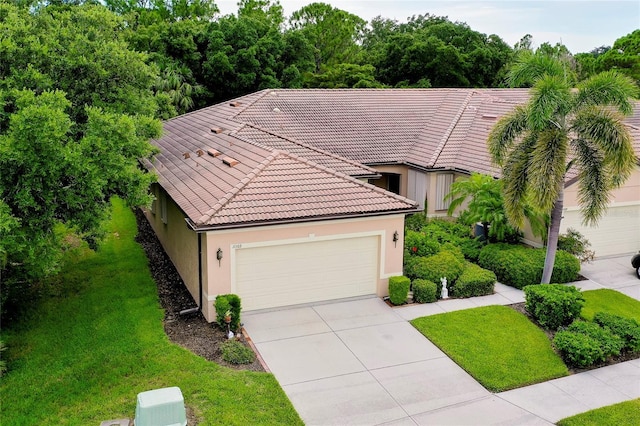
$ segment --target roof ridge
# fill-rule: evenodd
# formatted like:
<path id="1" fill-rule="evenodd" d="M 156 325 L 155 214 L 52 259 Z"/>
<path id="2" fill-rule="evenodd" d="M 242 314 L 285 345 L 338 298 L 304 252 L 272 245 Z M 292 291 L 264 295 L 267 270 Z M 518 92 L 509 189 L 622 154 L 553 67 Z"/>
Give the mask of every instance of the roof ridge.
<path id="1" fill-rule="evenodd" d="M 282 153 L 274 148 L 272 154 L 267 157 L 255 168 L 249 173 L 234 187 L 223 197 L 218 200 L 216 204 L 209 209 L 205 214 L 200 217 L 196 223 L 200 225 L 206 224 L 211 218 L 236 196 L 240 193 L 241 190 L 245 187 L 276 158 Z"/>
<path id="2" fill-rule="evenodd" d="M 460 119 L 465 109 L 467 108 L 470 101 L 473 96 L 474 91 L 472 89 L 467 95 L 464 101 L 453 119 L 448 127 L 431 157 L 430 165 L 435 165 L 442 152 L 452 133 Z"/>
<path id="3" fill-rule="evenodd" d="M 236 117 L 248 109 L 248 108 L 267 95 L 272 89 L 263 89 L 262 91 L 254 92 L 250 95 L 256 95 L 254 99 L 245 105 L 239 105 L 242 107 L 236 113 L 231 115 L 229 119 L 236 119 Z M 226 102 L 232 102 L 237 99 L 250 96 L 246 95 L 238 98 L 234 98 Z M 258 95 L 259 92 L 262 92 L 262 94 Z M 245 122 L 239 121 L 241 124 Z"/>
<path id="4" fill-rule="evenodd" d="M 356 183 L 359 185 L 369 188 L 383 195 L 390 196 L 397 200 L 414 205 L 418 204 L 413 200 L 407 198 L 368 183 L 339 171 L 329 168 L 299 155 L 285 151 L 280 151 L 280 155 L 288 156 L 293 159 L 301 162 L 337 177 Z"/>
<path id="5" fill-rule="evenodd" d="M 245 127 L 251 127 L 263 132 L 282 139 L 311 150 L 348 163 L 352 165 L 368 169 L 375 172 L 375 170 L 371 167 L 350 159 L 331 152 L 299 141 L 286 136 L 281 135 L 272 131 L 265 129 L 257 125 L 253 124 L 245 123 L 238 131 Z M 289 152 L 285 150 L 281 151 Z"/>

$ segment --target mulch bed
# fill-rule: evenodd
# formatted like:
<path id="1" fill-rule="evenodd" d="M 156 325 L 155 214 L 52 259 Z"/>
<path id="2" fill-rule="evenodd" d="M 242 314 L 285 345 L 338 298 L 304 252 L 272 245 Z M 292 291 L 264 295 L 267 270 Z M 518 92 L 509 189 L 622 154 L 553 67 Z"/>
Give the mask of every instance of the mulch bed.
<path id="1" fill-rule="evenodd" d="M 210 361 L 236 370 L 266 371 L 257 358 L 253 363 L 240 365 L 231 364 L 223 360 L 220 345 L 227 340 L 226 332 L 214 323 L 208 323 L 200 311 L 194 313 L 180 315 L 181 311 L 198 306 L 184 284 L 173 264 L 165 252 L 145 216 L 140 210 L 136 209 L 135 213 L 138 226 L 138 234 L 135 239 L 143 248 L 149 260 L 149 266 L 151 274 L 157 285 L 160 303 L 165 312 L 164 319 L 164 330 L 171 341 Z M 241 335 L 240 339 L 245 345 L 250 346 Z"/>

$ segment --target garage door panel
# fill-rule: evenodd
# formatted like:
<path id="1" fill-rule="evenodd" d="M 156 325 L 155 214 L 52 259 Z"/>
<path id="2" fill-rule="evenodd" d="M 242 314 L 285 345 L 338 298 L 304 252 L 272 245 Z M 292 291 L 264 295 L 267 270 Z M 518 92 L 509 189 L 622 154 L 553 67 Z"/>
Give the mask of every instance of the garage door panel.
<path id="1" fill-rule="evenodd" d="M 266 246 L 240 249 L 236 250 L 236 292 L 242 297 L 244 309 L 249 310 L 372 294 L 376 292 L 379 244 L 377 236 L 363 237 Z"/>
<path id="2" fill-rule="evenodd" d="M 582 218 L 579 211 L 565 211 L 561 225 L 561 232 L 565 232 L 569 228 L 575 229 L 585 236 L 591 244 L 591 249 L 594 250 L 597 257 L 631 253 L 640 250 L 640 206 L 636 205 L 628 206 L 610 207 L 600 221 L 596 227 L 585 226 L 581 224 Z"/>

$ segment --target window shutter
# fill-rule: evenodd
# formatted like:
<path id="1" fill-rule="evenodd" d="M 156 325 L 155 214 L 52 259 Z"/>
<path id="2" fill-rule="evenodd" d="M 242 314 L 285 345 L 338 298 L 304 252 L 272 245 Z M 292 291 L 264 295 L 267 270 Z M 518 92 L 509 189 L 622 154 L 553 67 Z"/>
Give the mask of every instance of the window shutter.
<path id="1" fill-rule="evenodd" d="M 445 174 L 438 174 L 436 177 L 436 203 L 435 210 L 447 210 L 450 205 L 450 200 L 444 200 L 444 198 L 450 191 L 450 187 L 454 180 L 454 176 L 453 173 L 449 173 Z"/>

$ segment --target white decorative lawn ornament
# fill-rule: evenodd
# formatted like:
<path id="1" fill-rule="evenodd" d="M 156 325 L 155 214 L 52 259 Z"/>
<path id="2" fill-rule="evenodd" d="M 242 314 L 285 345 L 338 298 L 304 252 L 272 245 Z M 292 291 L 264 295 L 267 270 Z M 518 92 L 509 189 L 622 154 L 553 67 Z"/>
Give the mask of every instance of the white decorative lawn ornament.
<path id="1" fill-rule="evenodd" d="M 446 277 L 442 277 L 440 280 L 442 285 L 442 289 L 441 296 L 442 299 L 449 299 L 447 286 L 447 281 Z"/>

